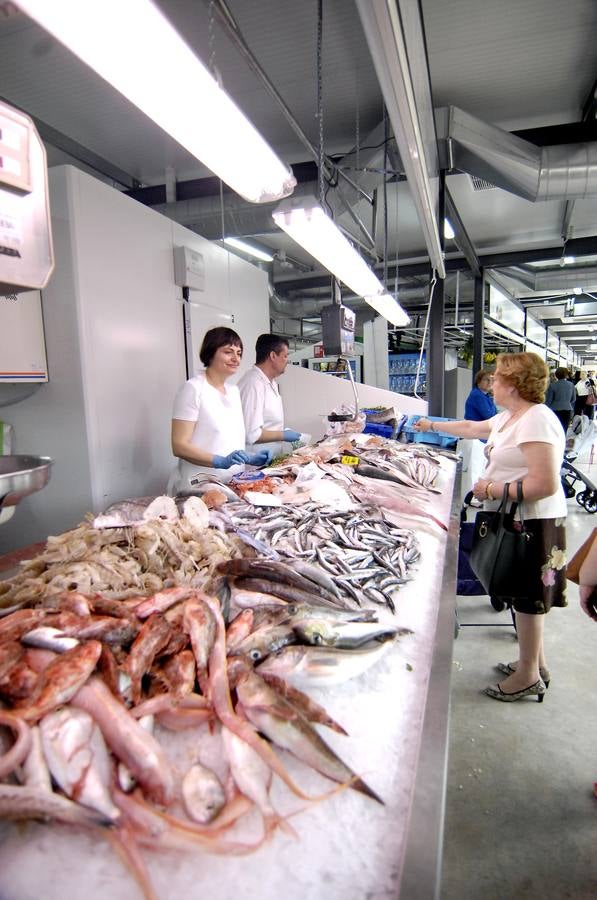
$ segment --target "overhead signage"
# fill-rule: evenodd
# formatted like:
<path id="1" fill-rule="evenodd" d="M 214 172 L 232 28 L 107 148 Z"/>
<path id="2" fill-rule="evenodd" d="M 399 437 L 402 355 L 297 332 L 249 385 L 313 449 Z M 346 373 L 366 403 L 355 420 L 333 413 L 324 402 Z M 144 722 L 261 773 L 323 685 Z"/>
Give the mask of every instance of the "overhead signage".
<path id="1" fill-rule="evenodd" d="M 544 324 L 527 312 L 526 321 L 526 335 L 527 339 L 543 348 L 546 346 L 546 328 Z"/>

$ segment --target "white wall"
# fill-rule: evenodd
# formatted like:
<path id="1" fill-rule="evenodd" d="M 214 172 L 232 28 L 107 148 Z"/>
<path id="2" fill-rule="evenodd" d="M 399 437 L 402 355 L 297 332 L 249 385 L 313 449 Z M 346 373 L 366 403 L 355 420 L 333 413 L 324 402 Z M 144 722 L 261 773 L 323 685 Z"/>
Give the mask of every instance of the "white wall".
<path id="1" fill-rule="evenodd" d="M 173 282 L 173 246 L 184 244 L 207 255 L 206 285 L 213 285 L 215 302 L 222 303 L 222 277 L 228 278 L 228 253 L 165 217 L 72 167 L 51 169 L 49 180 L 56 269 L 42 297 L 50 381 L 30 398 L 3 408 L 2 418 L 15 426 L 18 453 L 48 455 L 55 459 L 49 486 L 22 501 L 11 520 L 0 527 L 0 552 L 7 552 L 75 526 L 89 512 L 98 512 L 117 499 L 162 493 L 174 461 L 170 449 L 170 425 L 173 396 L 186 377 L 181 291 Z M 255 336 L 269 329 L 269 304 L 265 274 L 235 256 L 231 265 L 234 298 L 226 297 L 238 310 L 234 326 L 246 342 L 245 365 L 252 365 Z"/>
<path id="2" fill-rule="evenodd" d="M 354 407 L 354 396 L 350 381 L 296 366 L 288 366 L 285 373 L 279 380 L 280 392 L 284 401 L 285 422 L 289 427 L 311 434 L 314 440 L 321 439 L 328 425 L 327 416 L 334 408 L 344 402 Z M 396 408 L 399 413 L 408 415 L 423 414 L 427 412 L 427 403 L 405 395 L 363 384 L 357 384 L 357 391 L 360 409 L 379 406 Z"/>

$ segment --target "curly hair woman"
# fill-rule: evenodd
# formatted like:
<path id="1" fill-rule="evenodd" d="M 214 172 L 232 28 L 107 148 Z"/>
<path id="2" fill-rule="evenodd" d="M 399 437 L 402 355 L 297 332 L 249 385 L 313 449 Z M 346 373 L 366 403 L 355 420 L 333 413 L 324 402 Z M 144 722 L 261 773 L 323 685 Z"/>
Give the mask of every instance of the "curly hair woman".
<path id="1" fill-rule="evenodd" d="M 468 421 L 442 422 L 441 431 L 458 437 L 488 439 L 485 451 L 488 462 L 483 476 L 474 484 L 473 493 L 489 509 L 498 508 L 506 483 L 510 484 L 508 498 L 516 499 L 518 482 L 522 483 L 525 524 L 534 537 L 532 544 L 535 550 L 529 569 L 529 589 L 526 597 L 511 600 L 515 611 L 519 648 L 519 660 L 498 664 L 497 669 L 508 676 L 500 683 L 486 687 L 484 692 L 492 698 L 509 702 L 533 695 L 542 700 L 550 678 L 544 655 L 543 641 L 544 615 L 553 607 L 567 606 L 565 594 L 565 521 L 567 505 L 559 475 L 565 439 L 559 420 L 543 402 L 548 380 L 548 367 L 536 353 L 501 353 L 497 359 L 493 385 L 495 403 L 504 410 L 486 421 L 478 422 Z M 422 432 L 433 430 L 435 423 L 423 418 L 416 424 Z"/>

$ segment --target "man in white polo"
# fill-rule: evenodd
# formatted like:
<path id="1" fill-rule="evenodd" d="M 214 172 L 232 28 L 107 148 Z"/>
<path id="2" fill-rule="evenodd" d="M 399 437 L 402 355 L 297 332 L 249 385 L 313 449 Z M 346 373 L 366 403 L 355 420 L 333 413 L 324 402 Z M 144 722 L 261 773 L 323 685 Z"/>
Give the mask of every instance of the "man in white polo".
<path id="1" fill-rule="evenodd" d="M 238 383 L 240 392 L 246 431 L 247 449 L 254 448 L 256 452 L 265 449 L 270 450 L 274 457 L 290 450 L 283 442 L 295 442 L 301 438 L 301 434 L 293 429 L 284 427 L 284 414 L 282 401 L 276 379 L 283 374 L 288 363 L 289 345 L 286 338 L 270 334 L 261 334 L 256 341 L 256 364 L 242 376 Z"/>

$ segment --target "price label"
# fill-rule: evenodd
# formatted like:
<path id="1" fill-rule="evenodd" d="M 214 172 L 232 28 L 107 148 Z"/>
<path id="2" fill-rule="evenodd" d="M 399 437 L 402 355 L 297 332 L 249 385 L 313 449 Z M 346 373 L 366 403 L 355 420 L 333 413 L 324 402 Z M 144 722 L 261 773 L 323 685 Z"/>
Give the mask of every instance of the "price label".
<path id="1" fill-rule="evenodd" d="M 344 455 L 341 458 L 341 462 L 346 465 L 354 466 L 358 465 L 360 461 L 358 457 L 354 456 Z"/>

